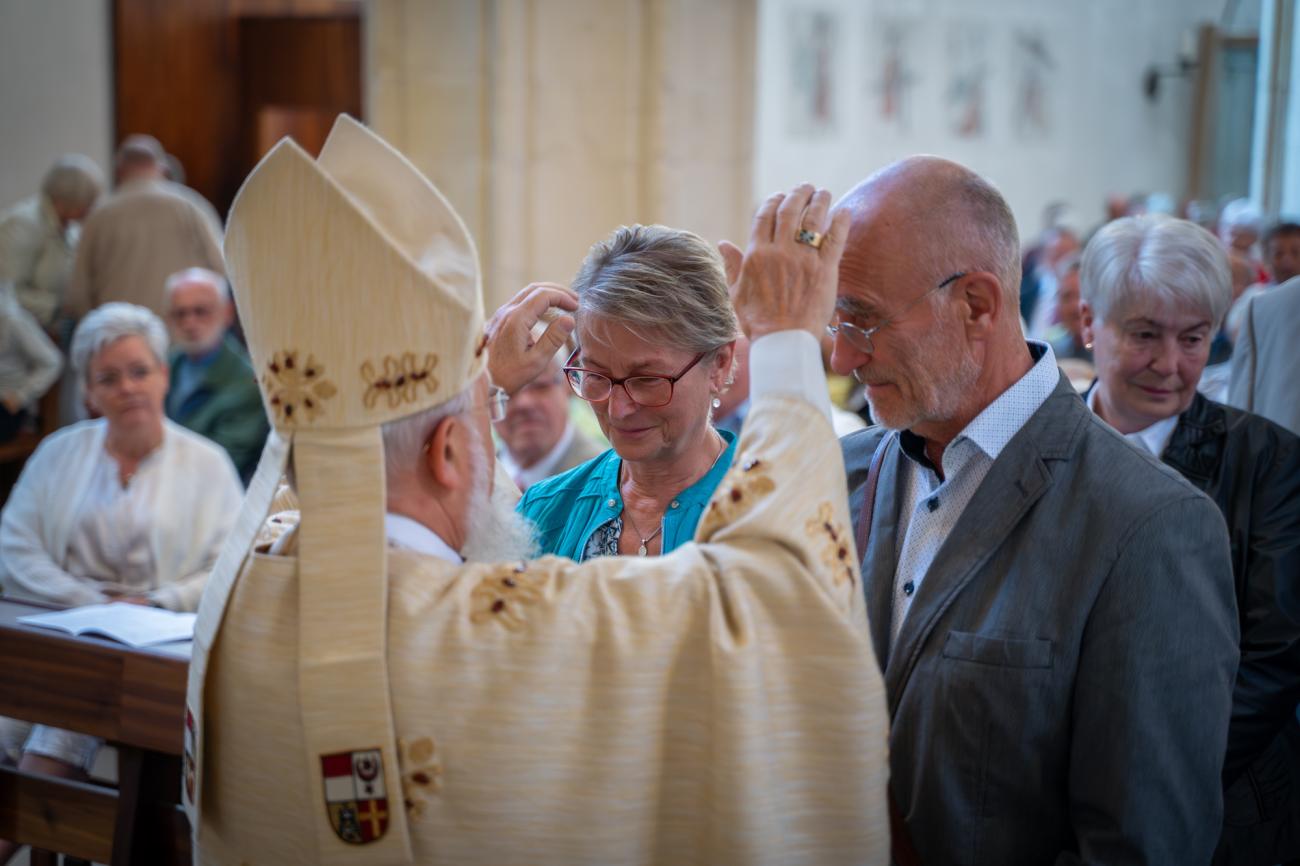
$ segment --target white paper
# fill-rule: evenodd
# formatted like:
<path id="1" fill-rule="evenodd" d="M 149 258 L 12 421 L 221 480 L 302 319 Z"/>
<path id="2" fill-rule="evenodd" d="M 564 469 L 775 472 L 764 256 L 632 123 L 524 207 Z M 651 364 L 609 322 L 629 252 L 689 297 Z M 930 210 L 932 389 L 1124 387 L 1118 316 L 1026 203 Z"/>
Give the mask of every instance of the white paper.
<path id="1" fill-rule="evenodd" d="M 76 635 L 93 635 L 106 637 L 136 647 L 141 647 L 192 639 L 196 615 L 127 603 L 112 603 L 87 606 L 60 611 L 19 617 L 18 621 L 26 624 L 55 629 Z"/>

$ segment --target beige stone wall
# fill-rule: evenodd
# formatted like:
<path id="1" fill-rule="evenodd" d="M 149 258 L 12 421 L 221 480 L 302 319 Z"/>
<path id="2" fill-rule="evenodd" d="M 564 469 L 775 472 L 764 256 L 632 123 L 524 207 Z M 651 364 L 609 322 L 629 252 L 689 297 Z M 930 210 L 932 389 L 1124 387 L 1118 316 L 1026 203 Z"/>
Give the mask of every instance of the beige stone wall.
<path id="1" fill-rule="evenodd" d="M 690 229 L 712 240 L 729 238 L 743 245 L 753 206 L 751 188 L 756 0 L 438 0 L 375 0 L 367 18 L 368 121 L 436 182 L 465 218 L 479 245 L 490 309 L 532 280 L 569 281 L 589 246 L 623 223 L 655 221 Z"/>

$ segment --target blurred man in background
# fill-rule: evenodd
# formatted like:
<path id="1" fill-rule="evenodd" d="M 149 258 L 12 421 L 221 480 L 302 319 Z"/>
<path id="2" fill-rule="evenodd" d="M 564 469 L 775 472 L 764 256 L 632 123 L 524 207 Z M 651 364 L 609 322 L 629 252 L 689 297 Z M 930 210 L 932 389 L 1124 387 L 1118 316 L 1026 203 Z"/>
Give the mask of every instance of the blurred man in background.
<path id="1" fill-rule="evenodd" d="M 269 428 L 251 364 L 243 347 L 227 332 L 234 319 L 234 308 L 225 278 L 204 268 L 191 268 L 172 275 L 165 284 L 167 319 L 175 348 L 170 363 L 171 383 L 165 403 L 168 418 L 222 446 L 229 454 L 245 485 L 254 471 Z"/>

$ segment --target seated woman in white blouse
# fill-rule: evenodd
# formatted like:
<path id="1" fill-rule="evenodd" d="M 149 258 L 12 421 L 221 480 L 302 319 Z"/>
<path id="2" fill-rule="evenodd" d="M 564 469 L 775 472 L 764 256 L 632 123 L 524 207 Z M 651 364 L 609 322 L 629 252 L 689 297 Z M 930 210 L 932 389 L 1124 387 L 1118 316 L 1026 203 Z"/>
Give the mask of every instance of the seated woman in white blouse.
<path id="1" fill-rule="evenodd" d="M 197 606 L 207 576 L 238 513 L 243 490 L 233 465 L 223 448 L 165 419 L 163 406 L 168 384 L 166 329 L 160 319 L 146 308 L 124 303 L 108 303 L 83 318 L 72 340 L 71 353 L 75 373 L 83 378 L 88 405 L 103 417 L 66 428 L 45 439 L 26 465 L 0 516 L 0 588 L 6 596 L 72 606 L 119 601 L 190 611 Z M 73 777 L 88 769 L 100 744 L 96 738 L 0 717 L 0 752 L 27 771 Z M 10 844 L 0 841 L 0 864 L 12 853 Z"/>

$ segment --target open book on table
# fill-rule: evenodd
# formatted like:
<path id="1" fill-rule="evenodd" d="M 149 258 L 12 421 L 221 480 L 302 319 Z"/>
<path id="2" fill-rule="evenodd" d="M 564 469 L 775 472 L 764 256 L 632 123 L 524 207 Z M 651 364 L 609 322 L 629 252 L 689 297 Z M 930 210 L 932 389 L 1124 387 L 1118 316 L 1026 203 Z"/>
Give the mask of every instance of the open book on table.
<path id="1" fill-rule="evenodd" d="M 93 605 L 52 612 L 19 617 L 18 621 L 25 624 L 60 630 L 70 634 L 102 636 L 135 647 L 143 647 L 192 639 L 195 619 L 195 613 L 184 613 L 126 603 L 110 603 Z"/>

